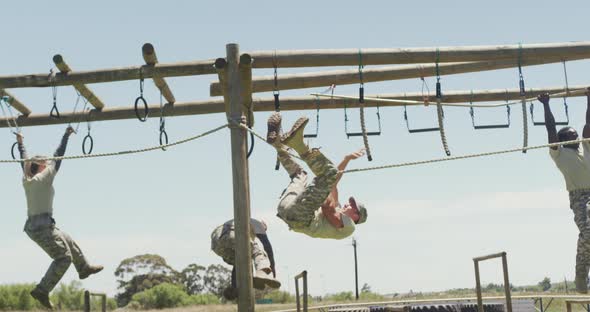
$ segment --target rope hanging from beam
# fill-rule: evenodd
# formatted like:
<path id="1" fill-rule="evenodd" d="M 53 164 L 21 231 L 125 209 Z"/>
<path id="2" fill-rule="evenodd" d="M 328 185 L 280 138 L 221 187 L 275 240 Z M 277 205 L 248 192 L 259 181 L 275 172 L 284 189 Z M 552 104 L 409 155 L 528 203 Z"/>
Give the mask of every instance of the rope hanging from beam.
<path id="1" fill-rule="evenodd" d="M 365 106 L 364 95 L 364 91 L 363 70 L 364 66 L 362 62 L 362 53 L 359 48 L 359 76 L 360 80 L 359 97 L 360 119 L 362 135 L 366 153 L 368 161 L 372 161 L 372 156 L 367 133 L 365 119 L 365 112 L 364 110 Z"/>
<path id="2" fill-rule="evenodd" d="M 438 122 L 439 126 L 439 130 L 444 150 L 447 156 L 452 155 L 449 149 L 445 131 L 444 126 L 444 113 L 442 105 L 441 106 L 442 100 L 442 95 L 440 79 L 439 62 L 440 53 L 438 49 L 436 51 L 436 93 L 437 115 Z"/>
<path id="3" fill-rule="evenodd" d="M 141 149 L 121 151 L 117 152 L 95 154 L 81 155 L 71 156 L 53 157 L 49 157 L 38 160 L 65 160 L 76 159 L 93 158 L 114 156 L 118 156 L 130 154 L 136 154 L 167 148 L 186 143 L 196 140 L 214 133 L 219 131 L 229 126 L 227 123 L 223 125 L 215 128 L 200 134 L 181 140 L 168 144 L 155 146 Z M 30 159 L 16 159 L 12 160 L 0 160 L 0 163 L 16 163 L 28 161 Z"/>

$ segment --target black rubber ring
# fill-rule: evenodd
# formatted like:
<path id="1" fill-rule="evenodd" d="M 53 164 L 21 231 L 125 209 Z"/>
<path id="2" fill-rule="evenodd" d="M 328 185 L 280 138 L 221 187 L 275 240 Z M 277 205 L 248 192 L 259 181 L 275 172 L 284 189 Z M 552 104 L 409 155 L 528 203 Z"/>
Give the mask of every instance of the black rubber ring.
<path id="1" fill-rule="evenodd" d="M 160 131 L 160 135 L 159 139 L 160 145 L 167 145 L 168 143 L 168 136 L 166 131 L 164 130 L 162 131 Z M 166 151 L 166 148 L 164 147 L 160 148 L 164 151 Z M 162 143 L 166 142 L 165 143 L 165 144 Z M 162 139 L 164 138 L 165 140 Z"/>
<path id="2" fill-rule="evenodd" d="M 145 99 L 141 96 L 139 96 L 135 101 L 134 108 L 136 116 L 137 117 L 139 121 L 144 122 L 146 121 L 148 117 L 149 111 L 148 105 Z M 144 117 L 140 116 L 138 108 L 138 105 L 140 101 L 143 103 L 144 109 Z"/>
<path id="3" fill-rule="evenodd" d="M 255 143 L 255 138 L 253 133 L 251 131 L 250 133 L 250 139 L 251 145 L 250 143 L 249 149 L 247 153 L 247 158 L 248 160 L 253 152 Z"/>
<path id="4" fill-rule="evenodd" d="M 88 155 L 92 153 L 94 142 L 93 144 L 93 139 L 91 135 L 89 134 L 84 137 L 82 145 L 82 150 L 84 155 Z M 87 144 L 86 144 L 89 139 L 90 145 L 89 149 L 87 152 L 86 147 Z"/>
<path id="5" fill-rule="evenodd" d="M 16 159 L 15 152 L 15 147 L 19 146 L 18 145 L 18 142 L 16 142 L 12 145 L 11 150 L 11 155 L 13 160 Z"/>

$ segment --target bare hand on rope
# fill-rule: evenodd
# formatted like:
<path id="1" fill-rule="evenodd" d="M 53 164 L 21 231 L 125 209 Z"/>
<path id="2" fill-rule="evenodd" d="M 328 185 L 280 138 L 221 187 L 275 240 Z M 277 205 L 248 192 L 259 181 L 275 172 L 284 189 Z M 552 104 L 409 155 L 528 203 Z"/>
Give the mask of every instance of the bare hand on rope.
<path id="1" fill-rule="evenodd" d="M 349 160 L 354 160 L 364 156 L 366 154 L 366 150 L 365 148 L 361 148 L 361 149 L 357 151 L 347 155 L 344 157 L 347 158 Z"/>

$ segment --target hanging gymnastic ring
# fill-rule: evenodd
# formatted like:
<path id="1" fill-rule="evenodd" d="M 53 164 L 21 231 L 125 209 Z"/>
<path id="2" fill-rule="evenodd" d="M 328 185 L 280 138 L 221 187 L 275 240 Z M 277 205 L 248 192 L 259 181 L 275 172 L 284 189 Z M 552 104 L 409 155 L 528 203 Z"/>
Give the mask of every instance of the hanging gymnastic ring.
<path id="1" fill-rule="evenodd" d="M 254 135 L 251 131 L 250 133 L 250 139 L 251 145 L 250 143 L 249 149 L 247 153 L 247 158 L 249 158 L 253 152 L 254 148 L 254 145 L 255 139 Z"/>
<path id="2" fill-rule="evenodd" d="M 88 134 L 84 137 L 82 145 L 82 150 L 84 155 L 89 155 L 92 153 L 93 147 L 94 145 L 92 136 L 89 134 Z M 89 143 L 89 147 L 88 151 L 86 148 L 87 144 L 88 141 Z"/>
<path id="3" fill-rule="evenodd" d="M 134 108 L 135 114 L 139 121 L 144 122 L 147 120 L 149 112 L 148 104 L 143 96 L 139 96 L 135 101 Z M 144 108 L 144 112 L 143 116 L 140 116 L 139 110 L 138 107 L 141 101 Z"/>
<path id="4" fill-rule="evenodd" d="M 161 130 L 160 133 L 159 140 L 160 146 L 164 145 L 168 145 L 168 136 L 166 131 L 165 130 Z M 164 151 L 166 151 L 166 148 L 164 147 L 162 147 L 160 148 Z"/>
<path id="5" fill-rule="evenodd" d="M 11 150 L 11 155 L 13 160 L 16 159 L 15 152 L 15 147 L 19 146 L 18 145 L 18 142 L 16 142 L 12 145 Z"/>

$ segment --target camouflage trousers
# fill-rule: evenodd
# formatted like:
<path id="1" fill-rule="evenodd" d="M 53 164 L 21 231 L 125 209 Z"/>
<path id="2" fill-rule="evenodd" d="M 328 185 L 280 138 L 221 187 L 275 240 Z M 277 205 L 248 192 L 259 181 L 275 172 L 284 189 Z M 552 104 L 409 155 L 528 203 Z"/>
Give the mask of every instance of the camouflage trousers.
<path id="1" fill-rule="evenodd" d="M 569 194 L 571 208 L 574 213 L 574 220 L 580 232 L 578 238 L 576 260 L 576 276 L 585 280 L 587 278 L 590 266 L 590 223 L 589 214 L 590 190 L 586 189 L 582 190 L 571 191 Z"/>
<path id="2" fill-rule="evenodd" d="M 285 150 L 278 150 L 279 159 L 282 165 L 288 173 L 291 178 L 291 182 L 283 192 L 278 207 L 278 212 L 277 216 L 287 223 L 291 229 L 299 229 L 307 227 L 315 217 L 315 213 L 325 201 L 335 184 L 337 179 L 338 170 L 331 161 L 326 158 L 318 149 L 313 149 L 306 155 L 302 157 L 316 177 L 309 183 L 307 174 L 292 158 Z"/>
<path id="3" fill-rule="evenodd" d="M 28 236 L 51 257 L 53 261 L 50 266 L 45 275 L 37 286 L 40 290 L 50 293 L 66 272 L 73 261 L 76 270 L 79 272 L 89 266 L 80 248 L 72 238 L 66 233 L 57 228 L 53 219 L 47 215 L 44 216 L 30 217 L 25 225 L 25 231 Z"/>
<path id="4" fill-rule="evenodd" d="M 218 256 L 222 257 L 223 261 L 230 265 L 235 266 L 235 232 L 232 226 L 226 225 L 227 226 L 221 225 L 214 230 L 211 235 L 211 248 Z M 250 237 L 252 256 L 254 266 L 256 270 L 269 269 L 271 268 L 271 264 L 267 254 L 264 249 L 262 242 L 252 232 Z"/>

